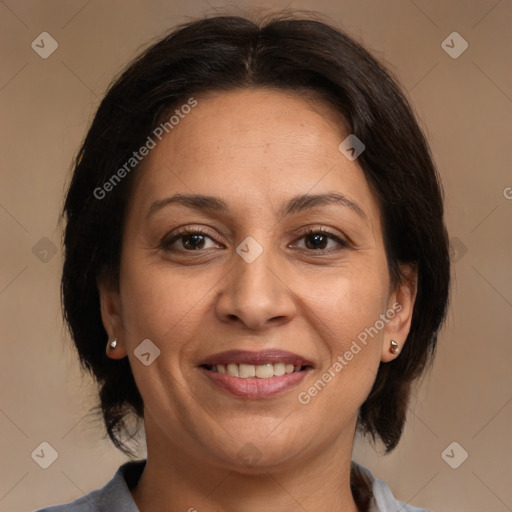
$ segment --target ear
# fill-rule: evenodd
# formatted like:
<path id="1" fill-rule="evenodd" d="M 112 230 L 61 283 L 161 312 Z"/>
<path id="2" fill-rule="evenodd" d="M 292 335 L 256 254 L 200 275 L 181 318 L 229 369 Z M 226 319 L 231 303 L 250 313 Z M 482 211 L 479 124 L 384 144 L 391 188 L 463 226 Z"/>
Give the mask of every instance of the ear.
<path id="1" fill-rule="evenodd" d="M 411 264 L 401 264 L 400 269 L 403 277 L 401 281 L 391 293 L 388 302 L 388 309 L 385 316 L 389 319 L 386 325 L 382 344 L 381 359 L 382 362 L 388 362 L 398 357 L 405 343 L 410 330 L 414 305 L 417 291 L 417 278 L 418 280 L 417 268 Z M 395 353 L 391 352 L 391 340 L 395 340 L 398 345 L 398 351 Z"/>
<path id="2" fill-rule="evenodd" d="M 127 355 L 126 347 L 123 341 L 123 328 L 121 310 L 121 303 L 119 291 L 113 286 L 103 281 L 98 283 L 98 287 L 100 302 L 101 314 L 103 325 L 108 335 L 109 339 L 106 349 L 107 356 L 113 359 L 121 359 Z M 110 348 L 110 342 L 117 337 L 117 344 L 115 349 Z"/>

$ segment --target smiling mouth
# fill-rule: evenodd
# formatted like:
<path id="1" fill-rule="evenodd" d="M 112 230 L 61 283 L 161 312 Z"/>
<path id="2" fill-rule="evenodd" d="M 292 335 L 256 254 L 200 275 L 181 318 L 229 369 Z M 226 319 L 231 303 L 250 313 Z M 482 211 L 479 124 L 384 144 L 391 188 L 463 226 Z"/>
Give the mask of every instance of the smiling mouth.
<path id="1" fill-rule="evenodd" d="M 295 366 L 291 364 L 279 362 L 277 363 L 268 363 L 259 365 L 245 364 L 244 363 L 238 364 L 234 363 L 226 364 L 207 364 L 199 365 L 203 368 L 210 371 L 221 374 L 226 374 L 233 377 L 237 377 L 243 379 L 255 378 L 260 379 L 268 379 L 274 377 L 279 377 L 288 374 L 304 371 L 313 367 L 309 366 Z"/>

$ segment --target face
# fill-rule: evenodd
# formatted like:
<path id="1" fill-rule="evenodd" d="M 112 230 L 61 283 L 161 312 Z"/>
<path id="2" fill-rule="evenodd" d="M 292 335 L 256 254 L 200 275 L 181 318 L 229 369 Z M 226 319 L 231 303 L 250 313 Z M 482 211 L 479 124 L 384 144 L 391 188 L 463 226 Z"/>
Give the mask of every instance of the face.
<path id="1" fill-rule="evenodd" d="M 347 134 L 335 112 L 319 100 L 275 90 L 255 89 L 213 93 L 197 97 L 197 105 L 152 149 L 139 170 L 127 214 L 123 239 L 119 292 L 100 286 L 102 313 L 106 330 L 120 339 L 113 358 L 128 356 L 144 404 L 147 445 L 228 468 L 248 472 L 295 465 L 334 445 L 351 453 L 357 411 L 371 390 L 379 365 L 397 357 L 388 350 L 391 338 L 403 344 L 409 330 L 414 294 L 413 278 L 396 288 L 390 284 L 379 209 L 357 161 L 349 161 L 337 148 Z M 136 353 L 149 352 L 144 365 Z M 259 460 L 255 466 L 246 463 L 251 457 Z"/>

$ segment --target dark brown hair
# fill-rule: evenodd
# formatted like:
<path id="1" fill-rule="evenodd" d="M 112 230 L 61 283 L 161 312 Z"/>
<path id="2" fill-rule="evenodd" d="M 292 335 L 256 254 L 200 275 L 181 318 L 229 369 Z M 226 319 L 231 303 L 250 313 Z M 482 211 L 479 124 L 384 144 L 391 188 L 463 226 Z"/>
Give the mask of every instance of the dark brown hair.
<path id="1" fill-rule="evenodd" d="M 110 440 L 127 455 L 133 455 L 125 441 L 128 417 L 143 418 L 143 403 L 132 374 L 128 359 L 114 360 L 106 356 L 107 334 L 102 323 L 97 283 L 105 277 L 118 285 L 123 223 L 135 169 L 100 199 L 94 192 L 111 178 L 145 142 L 164 116 L 191 97 L 208 91 L 263 87 L 292 91 L 311 91 L 327 99 L 345 120 L 347 131 L 357 136 L 367 147 L 357 160 L 380 204 L 388 265 L 392 282 L 396 284 L 402 279 L 399 263 L 413 263 L 418 269 L 418 286 L 410 333 L 400 356 L 391 362 L 380 365 L 374 386 L 359 412 L 358 428 L 375 440 L 378 436 L 390 452 L 397 444 L 403 431 L 411 385 L 430 365 L 435 351 L 438 332 L 446 314 L 450 279 L 449 245 L 443 218 L 443 203 L 441 186 L 427 143 L 406 99 L 389 72 L 367 51 L 342 31 L 316 19 L 280 14 L 256 23 L 239 15 L 209 17 L 181 25 L 136 58 L 110 87 L 99 107 L 75 162 L 73 174 L 63 211 L 66 223 L 64 239 L 65 255 L 62 279 L 62 295 L 64 314 L 83 367 L 91 372 L 99 385 L 100 409 Z"/>

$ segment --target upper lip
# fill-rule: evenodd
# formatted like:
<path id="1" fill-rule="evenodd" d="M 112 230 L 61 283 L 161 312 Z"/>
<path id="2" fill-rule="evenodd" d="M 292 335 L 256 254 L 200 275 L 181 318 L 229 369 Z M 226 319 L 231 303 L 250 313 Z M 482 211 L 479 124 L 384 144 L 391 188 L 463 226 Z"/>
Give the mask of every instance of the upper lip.
<path id="1" fill-rule="evenodd" d="M 200 362 L 199 366 L 203 365 L 230 364 L 248 364 L 256 366 L 271 363 L 278 363 L 291 364 L 295 366 L 314 366 L 311 361 L 297 354 L 286 351 L 273 349 L 259 351 L 231 350 L 218 353 L 210 356 Z"/>

